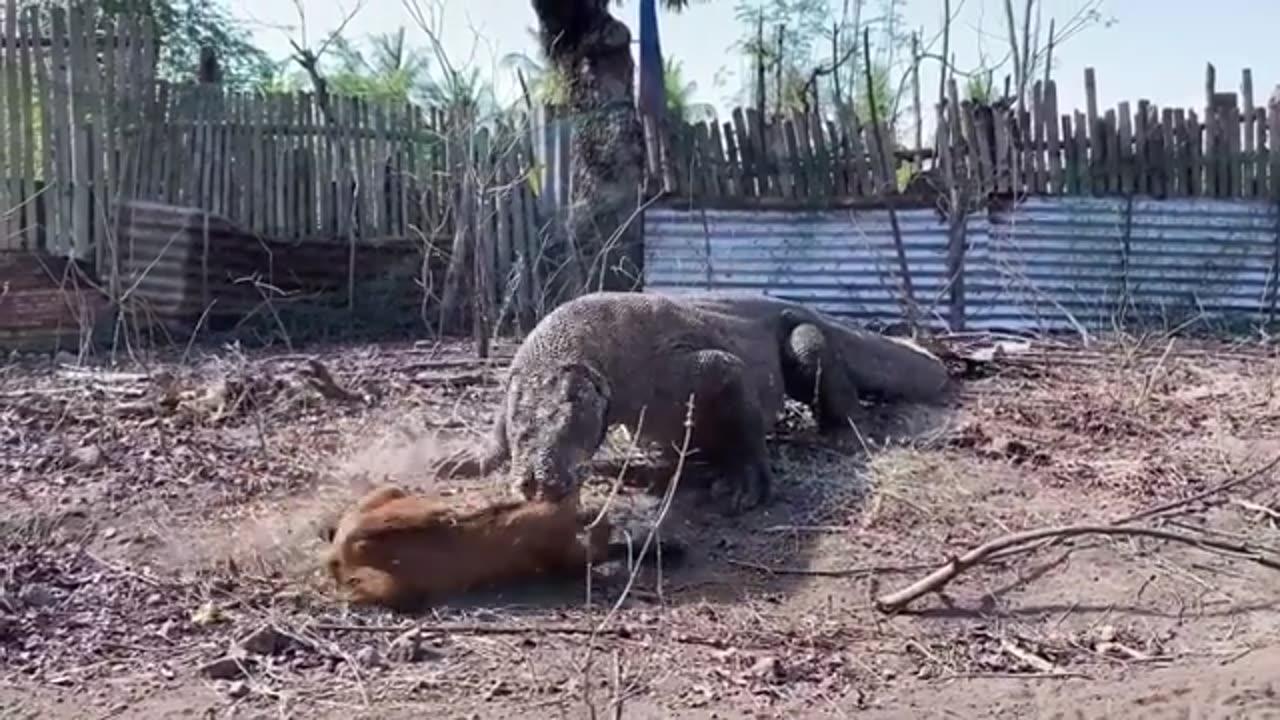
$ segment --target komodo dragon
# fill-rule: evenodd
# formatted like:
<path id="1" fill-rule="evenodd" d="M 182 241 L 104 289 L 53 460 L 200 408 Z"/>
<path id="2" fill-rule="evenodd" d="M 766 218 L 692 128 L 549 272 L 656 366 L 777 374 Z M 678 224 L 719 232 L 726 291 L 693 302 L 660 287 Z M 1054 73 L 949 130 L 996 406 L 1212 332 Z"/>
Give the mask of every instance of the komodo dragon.
<path id="1" fill-rule="evenodd" d="M 610 426 L 621 423 L 643 440 L 655 442 L 670 456 L 683 441 L 687 397 L 695 395 L 691 448 L 720 471 L 718 489 L 727 491 L 729 512 L 738 512 L 767 500 L 772 482 L 764 440 L 782 408 L 785 395 L 812 403 L 815 385 L 825 425 L 845 424 L 859 392 L 914 399 L 935 392 L 947 380 L 944 368 L 930 356 L 873 334 L 852 330 L 800 304 L 758 296 L 711 294 L 680 296 L 598 291 L 565 303 L 543 319 L 520 346 L 510 368 L 503 405 L 483 446 L 452 455 L 438 469 L 444 476 L 463 477 L 487 474 L 509 459 L 513 487 L 528 499 L 540 495 L 555 499 L 577 489 L 577 470 L 596 450 Z M 866 366 L 847 360 L 860 354 L 871 359 Z"/>
<path id="2" fill-rule="evenodd" d="M 722 313 L 661 295 L 624 292 L 595 292 L 570 300 L 544 317 L 521 344 L 510 367 L 503 404 L 482 447 L 467 448 L 446 458 L 435 470 L 444 477 L 468 477 L 487 474 L 509 459 L 512 487 L 526 498 L 545 497 L 554 500 L 578 489 L 578 471 L 601 444 L 609 427 L 621 423 L 641 440 L 655 443 L 670 459 L 684 441 L 688 398 L 695 398 L 689 448 L 717 471 L 711 494 L 724 496 L 726 511 L 733 515 L 767 500 L 773 483 L 764 440 L 785 402 L 780 350 L 794 320 L 789 316 Z"/>
<path id="3" fill-rule="evenodd" d="M 948 373 L 940 360 L 925 350 L 907 342 L 851 327 L 819 311 L 799 303 L 761 295 L 727 292 L 701 292 L 676 296 L 680 300 L 696 307 L 735 317 L 760 319 L 786 330 L 781 349 L 785 391 L 788 397 L 811 407 L 821 432 L 849 428 L 849 419 L 858 416 L 861 399 L 889 402 L 916 402 L 934 400 L 942 395 L 949 383 Z"/>

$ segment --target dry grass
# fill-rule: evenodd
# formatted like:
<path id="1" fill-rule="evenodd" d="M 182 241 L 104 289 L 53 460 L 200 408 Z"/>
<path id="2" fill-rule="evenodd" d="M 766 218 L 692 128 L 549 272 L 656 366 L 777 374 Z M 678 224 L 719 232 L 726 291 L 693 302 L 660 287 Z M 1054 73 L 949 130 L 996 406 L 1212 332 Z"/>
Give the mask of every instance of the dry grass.
<path id="1" fill-rule="evenodd" d="M 915 524 L 956 524 L 972 514 L 971 504 L 976 498 L 975 492 L 967 487 L 956 460 L 943 453 L 911 447 L 895 447 L 873 454 L 868 465 L 870 493 L 862 518 L 867 527 L 890 527 Z"/>

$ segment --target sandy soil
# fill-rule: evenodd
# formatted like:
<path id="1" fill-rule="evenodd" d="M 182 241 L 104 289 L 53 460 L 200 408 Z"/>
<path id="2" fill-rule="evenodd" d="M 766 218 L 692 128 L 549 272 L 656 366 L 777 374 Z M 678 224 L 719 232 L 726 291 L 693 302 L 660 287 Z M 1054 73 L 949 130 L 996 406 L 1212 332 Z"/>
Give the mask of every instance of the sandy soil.
<path id="1" fill-rule="evenodd" d="M 662 532 L 693 550 L 685 567 L 641 573 L 628 593 L 625 568 L 600 570 L 587 582 L 494 591 L 415 617 L 344 607 L 319 571 L 319 527 L 372 481 L 426 482 L 415 470 L 445 443 L 468 441 L 487 424 L 499 389 L 503 362 L 478 363 L 460 346 L 365 345 L 286 355 L 225 350 L 137 367 L 73 368 L 32 360 L 0 367 L 0 538 L 0 717 L 306 717 L 310 718 L 533 717 L 722 718 L 735 717 L 1280 717 L 1280 573 L 1265 562 L 1280 557 L 1280 488 L 1267 464 L 1280 454 L 1277 363 L 1264 347 L 1117 342 L 1098 349 L 1038 341 L 991 361 L 989 337 L 951 346 L 965 357 L 961 394 L 945 406 L 881 411 L 856 442 L 818 439 L 798 412 L 772 442 L 779 498 L 761 510 L 729 520 L 678 498 Z M 979 565 L 895 615 L 878 612 L 872 599 L 915 580 L 956 554 L 1006 533 L 1072 523 L 1106 523 L 1202 493 L 1234 477 L 1239 484 L 1132 524 L 1240 546 L 1234 553 L 1137 537 L 1077 537 Z M 640 530 L 655 516 L 656 497 L 625 490 L 616 512 Z M 479 498 L 504 492 L 500 477 L 431 487 L 430 491 Z M 337 389 L 317 381 L 306 360 L 315 357 L 332 373 Z M 611 478 L 600 477 L 589 492 L 606 493 Z"/>

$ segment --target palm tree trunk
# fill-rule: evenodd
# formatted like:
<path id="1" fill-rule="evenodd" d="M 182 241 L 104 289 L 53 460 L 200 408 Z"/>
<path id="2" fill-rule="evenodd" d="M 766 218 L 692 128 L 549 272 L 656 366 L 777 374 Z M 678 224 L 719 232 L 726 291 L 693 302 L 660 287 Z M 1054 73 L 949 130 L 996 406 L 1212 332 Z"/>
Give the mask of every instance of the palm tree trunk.
<path id="1" fill-rule="evenodd" d="M 645 163 L 643 133 L 634 104 L 634 64 L 630 48 L 631 35 L 626 25 L 608 13 L 608 0 L 531 0 L 539 21 L 540 38 L 545 54 L 566 79 L 569 110 L 574 131 L 570 151 L 572 168 L 571 203 L 566 220 L 567 240 L 576 268 L 570 275 L 572 295 L 584 290 L 638 290 L 642 280 L 643 254 L 638 207 Z"/>

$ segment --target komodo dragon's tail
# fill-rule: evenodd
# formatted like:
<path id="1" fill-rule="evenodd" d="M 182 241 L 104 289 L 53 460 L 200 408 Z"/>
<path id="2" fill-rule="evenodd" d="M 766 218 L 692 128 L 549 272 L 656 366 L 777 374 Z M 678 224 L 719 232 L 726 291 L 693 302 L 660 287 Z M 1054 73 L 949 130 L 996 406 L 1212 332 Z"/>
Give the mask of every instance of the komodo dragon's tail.
<path id="1" fill-rule="evenodd" d="M 446 456 L 436 463 L 435 474 L 442 478 L 473 478 L 486 475 L 495 470 L 508 460 L 510 452 L 506 434 L 505 415 L 500 409 L 489 433 L 478 446 L 472 446 L 461 448 Z"/>
<path id="2" fill-rule="evenodd" d="M 797 325 L 807 322 L 816 323 L 822 328 L 828 342 L 843 360 L 859 392 L 879 396 L 888 400 L 914 402 L 935 400 L 942 396 L 950 380 L 946 367 L 940 359 L 924 348 L 909 341 L 855 328 L 833 321 L 807 309 L 791 307 L 782 311 L 778 330 L 780 346 Z"/>
<path id="3" fill-rule="evenodd" d="M 844 358 L 855 359 L 850 364 L 850 371 L 859 390 L 877 394 L 887 399 L 912 402 L 935 400 L 942 396 L 948 386 L 949 375 L 943 362 L 927 350 L 909 341 L 862 330 L 843 328 L 841 353 Z"/>

